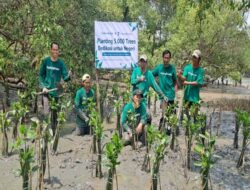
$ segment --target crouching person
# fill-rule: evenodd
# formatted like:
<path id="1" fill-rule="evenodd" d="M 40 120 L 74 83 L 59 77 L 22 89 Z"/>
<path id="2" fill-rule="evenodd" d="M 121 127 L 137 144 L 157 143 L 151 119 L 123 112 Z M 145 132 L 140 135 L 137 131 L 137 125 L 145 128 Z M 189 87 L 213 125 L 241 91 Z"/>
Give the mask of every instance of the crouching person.
<path id="1" fill-rule="evenodd" d="M 125 145 L 130 144 L 132 139 L 132 130 L 134 130 L 138 138 L 142 143 L 144 146 L 146 142 L 144 130 L 144 127 L 147 121 L 147 116 L 146 107 L 141 100 L 142 100 L 143 96 L 142 92 L 140 90 L 136 90 L 134 91 L 133 92 L 133 96 L 132 101 L 126 104 L 122 112 L 121 121 L 122 128 L 124 129 L 123 137 L 125 141 Z M 131 114 L 134 114 L 135 120 L 136 120 L 134 125 L 135 127 L 135 129 L 131 128 L 133 127 L 131 123 L 131 118 L 129 118 L 130 113 Z"/>
<path id="2" fill-rule="evenodd" d="M 88 104 L 91 102 L 91 99 L 94 100 L 94 91 L 95 90 L 91 89 L 91 79 L 90 75 L 86 74 L 84 74 L 82 78 L 82 87 L 77 91 L 74 102 L 75 106 L 76 116 L 77 114 L 76 121 L 76 126 L 75 135 L 79 136 L 88 134 L 90 133 L 89 118 Z"/>

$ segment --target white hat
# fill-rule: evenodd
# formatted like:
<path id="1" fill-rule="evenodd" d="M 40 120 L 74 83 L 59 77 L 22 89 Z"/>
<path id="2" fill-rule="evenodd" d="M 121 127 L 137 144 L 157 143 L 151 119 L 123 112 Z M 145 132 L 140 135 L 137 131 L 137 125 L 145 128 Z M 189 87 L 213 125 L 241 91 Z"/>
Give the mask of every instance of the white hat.
<path id="1" fill-rule="evenodd" d="M 197 49 L 196 51 L 195 49 L 192 55 L 193 56 L 197 58 L 201 58 L 201 51 Z"/>
<path id="2" fill-rule="evenodd" d="M 147 61 L 147 57 L 144 53 L 143 55 L 141 55 L 139 60 L 142 60 Z"/>
<path id="3" fill-rule="evenodd" d="M 87 79 L 91 79 L 90 75 L 88 74 L 84 74 L 82 77 L 82 82 L 83 82 Z"/>

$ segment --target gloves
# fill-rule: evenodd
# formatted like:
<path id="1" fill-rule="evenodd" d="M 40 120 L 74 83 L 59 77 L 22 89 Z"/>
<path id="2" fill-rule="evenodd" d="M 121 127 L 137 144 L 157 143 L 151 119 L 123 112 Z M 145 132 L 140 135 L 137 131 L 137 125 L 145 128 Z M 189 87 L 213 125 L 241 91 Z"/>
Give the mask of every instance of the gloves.
<path id="1" fill-rule="evenodd" d="M 75 110 L 77 111 L 77 115 L 83 120 L 87 122 L 89 121 L 89 119 L 84 112 L 80 110 Z"/>
<path id="2" fill-rule="evenodd" d="M 49 90 L 48 89 L 44 87 L 42 91 L 43 93 L 47 94 Z"/>

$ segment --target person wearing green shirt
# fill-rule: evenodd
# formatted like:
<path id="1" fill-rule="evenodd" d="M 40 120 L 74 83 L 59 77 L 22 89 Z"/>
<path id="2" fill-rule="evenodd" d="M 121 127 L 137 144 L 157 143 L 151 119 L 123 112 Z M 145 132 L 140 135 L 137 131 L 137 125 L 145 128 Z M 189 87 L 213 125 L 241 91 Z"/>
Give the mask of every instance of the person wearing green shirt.
<path id="1" fill-rule="evenodd" d="M 166 50 L 162 53 L 163 63 L 159 64 L 152 70 L 152 74 L 156 77 L 158 77 L 159 83 L 159 85 L 161 89 L 164 94 L 168 99 L 168 101 L 167 102 L 163 101 L 161 101 L 162 117 L 161 117 L 159 126 L 161 127 L 162 125 L 166 106 L 174 104 L 176 87 L 177 78 L 176 71 L 175 67 L 171 64 L 170 65 L 171 56 L 171 52 L 168 50 Z M 169 134 L 171 133 L 171 129 L 169 128 L 167 128 L 167 134 Z"/>
<path id="2" fill-rule="evenodd" d="M 147 95 L 149 91 L 150 86 L 151 87 L 158 93 L 159 97 L 165 100 L 167 100 L 167 97 L 165 96 L 160 88 L 156 82 L 152 72 L 147 69 L 147 56 L 145 55 L 141 55 L 139 61 L 139 66 L 141 67 L 136 67 L 133 71 L 131 77 L 131 82 L 133 91 L 137 89 L 139 89 L 142 93 L 143 94 L 142 103 L 146 105 L 144 106 L 147 107 Z M 150 122 L 151 118 L 148 110 L 147 117 Z"/>
<path id="3" fill-rule="evenodd" d="M 75 135 L 81 136 L 79 135 L 85 135 L 90 133 L 90 127 L 88 123 L 89 121 L 89 111 L 87 108 L 89 102 L 90 104 L 90 101 L 94 101 L 94 91 L 95 90 L 91 89 L 91 78 L 89 74 L 84 74 L 82 78 L 82 86 L 77 92 L 74 101 L 77 118 L 76 116 L 76 122 L 77 126 L 75 131 Z"/>
<path id="4" fill-rule="evenodd" d="M 60 58 L 59 60 L 59 44 L 55 42 L 51 42 L 51 56 L 44 59 L 42 61 L 39 73 L 39 84 L 42 89 L 43 94 L 43 101 L 44 115 L 47 116 L 49 112 L 49 103 L 53 98 L 57 103 L 58 101 L 58 93 L 57 91 L 60 84 L 61 79 L 62 79 L 66 82 L 70 80 L 70 78 L 71 72 L 68 72 L 66 67 L 64 63 Z M 51 126 L 53 133 L 54 136 L 57 124 L 57 110 L 53 109 L 55 110 L 51 110 Z"/>
<path id="5" fill-rule="evenodd" d="M 171 57 L 171 53 L 169 50 L 165 50 L 162 55 L 163 59 L 163 63 L 156 66 L 152 71 L 152 73 L 155 77 L 158 76 L 159 81 L 159 85 L 161 89 L 164 94 L 168 99 L 168 104 L 173 104 L 175 99 L 175 93 L 176 89 L 175 89 L 177 78 L 176 71 L 175 67 L 171 64 L 170 63 Z"/>
<path id="6" fill-rule="evenodd" d="M 143 94 L 141 90 L 138 89 L 133 91 L 133 97 L 132 101 L 126 104 L 123 109 L 121 116 L 121 125 L 123 128 L 125 132 L 124 137 L 125 135 L 125 140 L 131 140 L 132 136 L 132 131 L 131 126 L 132 128 L 130 121 L 129 114 L 135 114 L 136 120 L 136 125 L 135 131 L 138 136 L 140 140 L 145 141 L 144 137 L 143 136 L 144 127 L 147 121 L 147 117 L 146 106 L 144 103 L 142 103 Z"/>
<path id="7" fill-rule="evenodd" d="M 178 72 L 177 76 L 178 74 L 179 79 L 183 81 L 183 85 L 185 86 L 184 93 L 184 100 L 186 104 L 187 104 L 189 108 L 192 104 L 199 103 L 200 99 L 200 90 L 204 83 L 204 72 L 203 67 L 202 69 L 200 65 L 201 59 L 201 51 L 199 50 L 194 50 L 193 54 L 192 55 L 192 64 L 190 64 L 186 65 L 184 69 L 183 74 L 180 73 L 182 72 Z"/>

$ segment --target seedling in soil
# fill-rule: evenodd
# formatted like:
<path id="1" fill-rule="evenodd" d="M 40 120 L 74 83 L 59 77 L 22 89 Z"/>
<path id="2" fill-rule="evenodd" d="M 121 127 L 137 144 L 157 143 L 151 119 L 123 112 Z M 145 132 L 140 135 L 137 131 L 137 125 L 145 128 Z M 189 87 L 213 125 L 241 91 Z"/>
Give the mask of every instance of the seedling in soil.
<path id="1" fill-rule="evenodd" d="M 152 125 L 148 125 L 150 126 L 147 126 L 146 130 L 146 134 L 147 144 L 146 153 L 144 157 L 144 161 L 142 166 L 142 170 L 148 172 L 150 172 L 151 167 L 150 162 L 150 152 L 153 144 L 157 136 L 158 132 L 156 129 L 156 127 Z"/>
<path id="2" fill-rule="evenodd" d="M 102 171 L 101 162 L 102 164 L 102 146 L 101 142 L 103 135 L 103 127 L 102 122 L 100 116 L 100 114 L 95 110 L 93 110 L 90 115 L 90 125 L 93 126 L 94 126 L 94 134 L 96 138 L 97 144 L 97 149 L 98 159 L 96 163 L 96 177 L 102 178 L 101 177 L 103 176 Z"/>
<path id="3" fill-rule="evenodd" d="M 147 95 L 148 99 L 147 100 L 148 104 L 147 102 L 148 108 L 149 110 L 151 106 L 151 102 L 153 95 L 153 91 L 151 90 L 150 89 Z"/>
<path id="4" fill-rule="evenodd" d="M 121 108 L 122 104 L 121 100 L 117 99 L 116 101 L 115 99 L 115 107 L 114 105 L 116 114 L 117 117 L 116 120 L 116 128 L 119 134 L 120 139 L 122 136 L 122 130 L 120 121 L 121 119 Z"/>
<path id="5" fill-rule="evenodd" d="M 61 129 L 63 128 L 64 124 L 66 121 L 65 117 L 66 113 L 66 111 L 70 106 L 71 102 L 69 101 L 67 102 L 61 102 L 60 106 L 60 110 L 58 114 L 57 122 L 57 126 L 55 132 L 52 143 L 52 152 L 54 155 L 57 151 L 57 149 L 59 141 Z M 53 108 L 51 109 L 58 109 L 59 104 L 58 106 L 58 103 L 55 108 L 51 107 Z"/>
<path id="6" fill-rule="evenodd" d="M 8 138 L 7 131 L 10 125 L 11 121 L 8 117 L 8 112 L 6 113 L 2 111 L 4 110 L 1 110 L 0 113 L 0 127 L 2 134 L 2 148 L 1 152 L 3 156 L 8 156 Z"/>
<path id="7" fill-rule="evenodd" d="M 183 124 L 186 129 L 187 147 L 187 167 L 190 171 L 191 169 L 191 149 L 193 142 L 194 136 L 196 136 L 198 134 L 201 127 L 201 126 L 200 122 L 195 121 L 197 120 L 196 108 L 197 109 L 196 105 L 192 105 L 194 106 L 191 106 L 188 115 L 185 115 L 184 117 Z"/>
<path id="8" fill-rule="evenodd" d="M 239 159 L 237 163 L 237 168 L 239 168 L 243 166 L 244 161 L 244 157 L 246 149 L 250 142 L 250 114 L 248 112 L 244 111 L 240 112 L 239 113 L 239 119 L 242 124 L 243 139 L 242 144 L 242 148 L 241 153 Z"/>
<path id="9" fill-rule="evenodd" d="M 210 135 L 207 131 L 205 134 L 206 135 L 201 134 L 199 135 L 200 139 L 200 142 L 194 147 L 194 151 L 200 156 L 200 161 L 195 162 L 194 165 L 197 166 L 201 167 L 200 174 L 201 174 L 202 184 L 202 190 L 208 190 L 209 188 L 209 186 L 210 170 L 212 167 L 214 163 L 214 158 L 219 156 L 214 155 L 215 144 L 216 142 L 215 137 Z"/>
<path id="10" fill-rule="evenodd" d="M 129 111 L 128 114 L 128 126 L 131 128 L 132 132 L 132 137 L 131 142 L 133 150 L 136 150 L 137 148 L 138 135 L 136 133 L 136 129 L 138 121 L 137 118 L 136 114 L 131 111 Z"/>
<path id="11" fill-rule="evenodd" d="M 33 144 L 31 144 L 31 141 L 34 141 L 36 137 L 36 129 L 31 126 L 20 125 L 19 128 L 20 135 L 17 139 L 14 145 L 14 147 L 18 152 L 19 156 L 20 168 L 18 171 L 18 175 L 22 176 L 23 182 L 22 184 L 23 190 L 27 190 L 31 189 L 32 183 L 31 184 L 31 179 L 32 173 L 36 171 L 38 168 L 38 166 L 34 166 L 33 163 L 35 162 L 34 157 L 35 154 Z"/>
<path id="12" fill-rule="evenodd" d="M 13 131 L 12 135 L 14 140 L 16 140 L 18 135 L 18 128 L 25 116 L 28 112 L 28 108 L 25 106 L 20 102 L 16 102 L 12 104 L 12 113 L 11 111 L 14 121 Z"/>
<path id="13" fill-rule="evenodd" d="M 118 133 L 115 133 L 112 137 L 110 142 L 106 144 L 105 149 L 105 154 L 108 160 L 107 167 L 109 168 L 108 171 L 108 178 L 106 186 L 106 190 L 113 190 L 113 181 L 114 175 L 116 175 L 116 166 L 120 164 L 120 162 L 118 162 L 118 157 L 121 151 L 123 146 L 122 142 L 119 137 Z M 118 190 L 118 183 L 117 176 L 116 178 L 117 190 Z"/>
<path id="14" fill-rule="evenodd" d="M 38 187 L 39 189 L 43 189 L 42 186 L 44 181 L 44 177 L 46 169 L 46 160 L 48 160 L 48 165 L 49 181 L 50 179 L 50 172 L 49 163 L 48 144 L 52 138 L 52 132 L 49 132 L 49 127 L 48 122 L 47 124 L 45 120 L 42 124 L 37 118 L 31 118 L 32 124 L 37 130 L 36 129 L 37 134 L 38 148 L 38 164 L 39 168 L 38 175 Z"/>
<path id="15" fill-rule="evenodd" d="M 168 144 L 168 138 L 166 134 L 158 133 L 156 137 L 156 140 L 153 146 L 154 154 L 153 163 L 151 171 L 151 177 L 152 183 L 151 190 L 157 190 L 158 182 L 159 178 L 160 180 L 160 175 L 159 171 L 160 165 L 161 160 L 163 160 L 165 154 L 165 150 Z"/>
<path id="16" fill-rule="evenodd" d="M 238 135 L 240 128 L 240 123 L 241 125 L 240 118 L 241 113 L 242 114 L 241 110 L 237 109 L 236 110 L 236 118 L 235 116 L 236 122 L 235 129 L 234 140 L 234 144 L 233 142 L 234 148 L 238 149 Z"/>
<path id="17" fill-rule="evenodd" d="M 171 133 L 172 139 L 171 137 L 171 142 L 170 146 L 171 150 L 175 150 L 176 134 L 177 127 L 178 123 L 178 119 L 177 115 L 171 115 L 169 119 L 169 124 L 171 127 Z"/>

